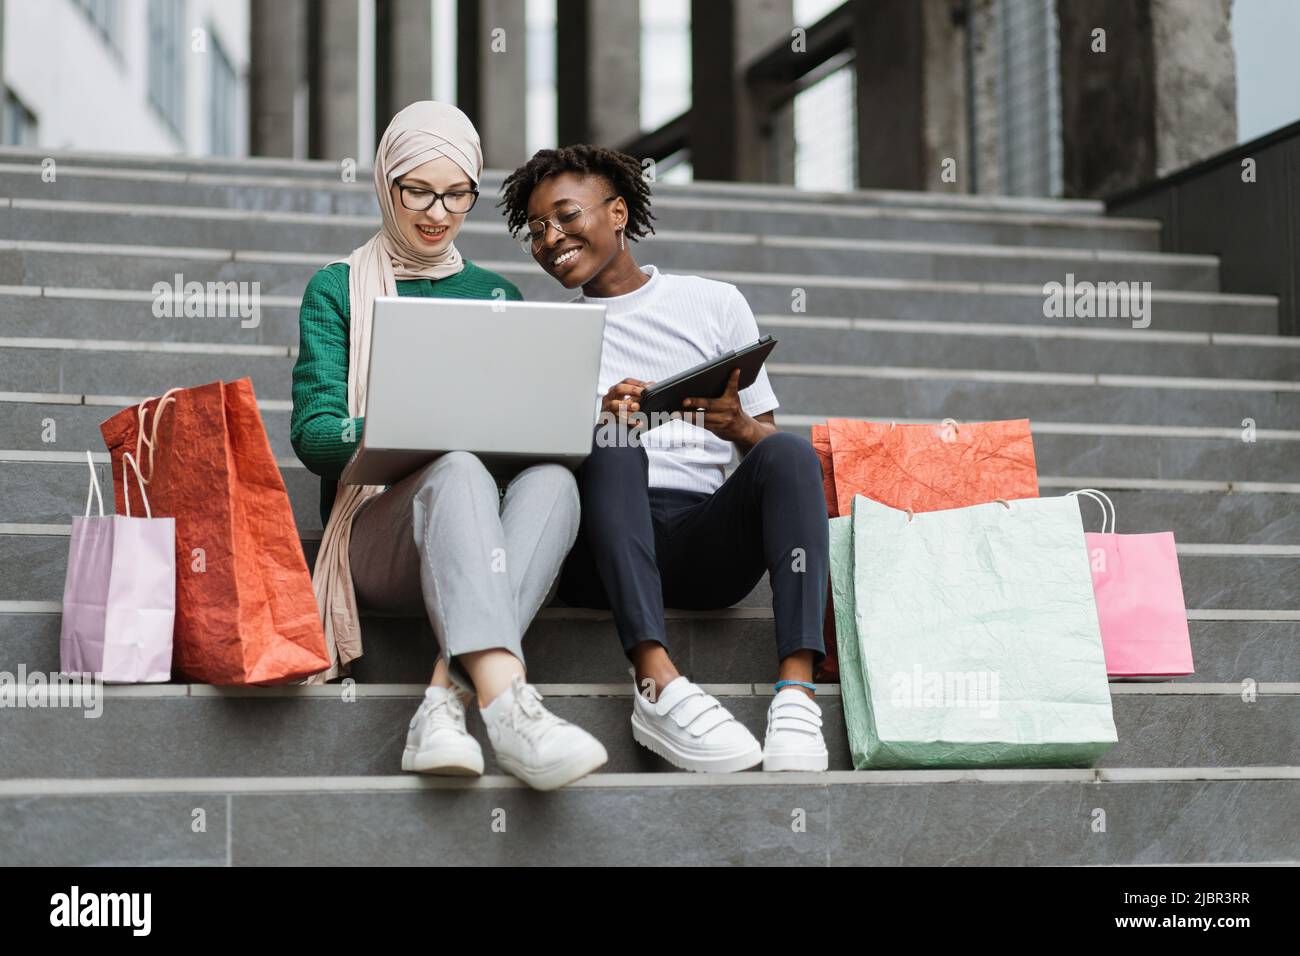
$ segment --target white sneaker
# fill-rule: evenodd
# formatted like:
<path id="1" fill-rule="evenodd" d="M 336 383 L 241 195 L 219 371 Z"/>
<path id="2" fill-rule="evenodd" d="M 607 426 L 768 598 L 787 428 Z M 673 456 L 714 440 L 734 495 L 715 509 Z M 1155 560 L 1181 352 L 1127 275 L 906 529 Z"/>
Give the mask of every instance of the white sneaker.
<path id="1" fill-rule="evenodd" d="M 423 700 L 410 722 L 407 740 L 402 759 L 402 770 L 465 776 L 480 776 L 485 768 L 480 744 L 467 732 L 465 712 L 462 702 L 454 689 L 431 686 L 426 689 Z"/>
<path id="2" fill-rule="evenodd" d="M 601 743 L 586 731 L 548 711 L 542 704 L 542 695 L 521 676 L 516 675 L 511 687 L 481 711 L 497 760 L 503 768 L 538 790 L 549 790 L 564 786 L 590 773 L 608 760 L 607 752 Z"/>
<path id="3" fill-rule="evenodd" d="M 822 733 L 822 719 L 819 705 L 804 692 L 794 687 L 786 687 L 776 694 L 769 708 L 763 755 L 763 770 L 768 771 L 825 771 L 828 767 L 828 753 Z"/>
<path id="4" fill-rule="evenodd" d="M 634 739 L 675 766 L 690 771 L 724 773 L 738 772 L 754 766 L 762 760 L 762 750 L 753 735 L 712 696 L 684 676 L 680 676 L 661 689 L 657 702 L 652 702 L 638 692 L 634 693 L 634 707 L 631 719 Z"/>

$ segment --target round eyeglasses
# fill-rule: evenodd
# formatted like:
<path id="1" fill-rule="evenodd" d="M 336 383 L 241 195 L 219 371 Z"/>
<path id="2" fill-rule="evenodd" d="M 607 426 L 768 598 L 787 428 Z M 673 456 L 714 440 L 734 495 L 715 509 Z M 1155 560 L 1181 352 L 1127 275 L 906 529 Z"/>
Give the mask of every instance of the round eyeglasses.
<path id="1" fill-rule="evenodd" d="M 422 186 L 404 184 L 399 180 L 395 180 L 403 207 L 412 211 L 426 211 L 441 199 L 444 209 L 451 214 L 462 215 L 468 213 L 476 203 L 479 194 L 477 188 L 452 190 L 440 193 Z"/>
<path id="2" fill-rule="evenodd" d="M 576 235 L 582 232 L 586 224 L 586 213 L 589 209 L 616 199 L 617 195 L 610 195 L 601 200 L 581 207 L 574 202 L 566 202 L 557 207 L 548 218 L 529 221 L 525 228 L 516 233 L 515 238 L 525 253 L 536 254 L 545 240 L 548 226 L 565 235 Z"/>

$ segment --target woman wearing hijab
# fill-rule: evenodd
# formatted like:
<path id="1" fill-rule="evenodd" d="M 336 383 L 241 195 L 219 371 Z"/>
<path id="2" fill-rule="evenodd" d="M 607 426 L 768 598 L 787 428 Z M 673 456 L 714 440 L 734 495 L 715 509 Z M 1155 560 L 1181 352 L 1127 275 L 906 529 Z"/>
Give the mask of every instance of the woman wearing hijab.
<path id="1" fill-rule="evenodd" d="M 340 676 L 362 652 L 358 605 L 384 611 L 426 613 L 441 647 L 430 685 L 410 724 L 401 767 L 409 771 L 475 776 L 483 771 L 482 749 L 466 729 L 464 705 L 453 683 L 474 691 L 499 765 L 537 789 L 567 785 L 607 761 L 606 750 L 593 736 L 547 711 L 537 690 L 526 682 L 520 638 L 538 609 L 546 602 L 578 530 L 579 504 L 574 475 L 561 464 L 531 465 L 501 489 L 480 460 L 464 450 L 448 453 L 391 486 L 338 485 L 338 478 L 363 432 L 373 304 L 377 296 L 522 299 L 513 283 L 462 258 L 453 241 L 477 199 L 483 159 L 478 134 L 465 113 L 449 105 L 423 100 L 397 113 L 378 144 L 373 173 L 383 226 L 368 242 L 317 272 L 306 287 L 300 313 L 300 353 L 293 372 L 292 445 L 307 468 L 321 477 L 321 513 L 325 528 L 312 579 L 333 664 L 316 682 Z"/>

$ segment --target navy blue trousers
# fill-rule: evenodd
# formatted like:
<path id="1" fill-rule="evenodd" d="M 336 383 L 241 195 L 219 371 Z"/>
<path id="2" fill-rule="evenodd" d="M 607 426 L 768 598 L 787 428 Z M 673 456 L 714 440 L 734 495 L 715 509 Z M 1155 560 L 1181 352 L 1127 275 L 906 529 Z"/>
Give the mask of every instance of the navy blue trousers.
<path id="1" fill-rule="evenodd" d="M 774 433 L 757 442 L 714 494 L 648 486 L 648 457 L 641 446 L 595 447 L 577 473 L 581 505 L 580 532 L 562 570 L 558 594 L 570 606 L 611 609 L 625 653 L 644 640 L 667 644 L 663 607 L 703 610 L 729 607 L 748 595 L 766 570 L 771 580 L 778 659 L 804 649 L 814 650 L 816 667 L 824 656 L 823 627 L 828 578 L 828 528 L 819 461 L 808 440 L 788 433 Z"/>

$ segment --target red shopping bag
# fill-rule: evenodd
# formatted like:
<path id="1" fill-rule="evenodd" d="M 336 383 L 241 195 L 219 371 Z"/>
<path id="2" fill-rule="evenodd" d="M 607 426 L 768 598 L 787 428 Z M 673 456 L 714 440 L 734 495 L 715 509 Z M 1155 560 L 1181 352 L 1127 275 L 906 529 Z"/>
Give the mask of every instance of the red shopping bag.
<path id="1" fill-rule="evenodd" d="M 176 518 L 176 606 L 172 669 L 179 678 L 213 684 L 262 685 L 296 681 L 329 668 L 322 623 L 288 496 L 264 429 L 250 379 L 173 390 L 119 412 L 99 425 L 117 473 L 123 454 L 130 451 L 140 463 L 154 515 Z M 116 487 L 116 510 L 124 511 L 123 488 Z"/>
<path id="2" fill-rule="evenodd" d="M 824 424 L 811 426 L 811 443 L 818 457 L 822 467 L 823 481 L 823 489 L 827 504 L 828 517 L 838 517 L 839 513 L 834 481 L 832 453 L 828 426 Z"/>
<path id="3" fill-rule="evenodd" d="M 999 499 L 1038 497 L 1036 462 L 1028 419 L 961 424 L 949 418 L 938 424 L 899 424 L 848 419 L 830 419 L 825 426 L 813 425 L 812 443 L 822 461 L 824 490 L 830 517 L 851 515 L 853 496 L 860 494 L 895 509 L 922 512 L 966 507 Z M 829 601 L 823 630 L 828 652 L 817 678 L 828 681 L 839 677 L 833 611 Z"/>

